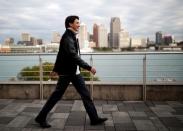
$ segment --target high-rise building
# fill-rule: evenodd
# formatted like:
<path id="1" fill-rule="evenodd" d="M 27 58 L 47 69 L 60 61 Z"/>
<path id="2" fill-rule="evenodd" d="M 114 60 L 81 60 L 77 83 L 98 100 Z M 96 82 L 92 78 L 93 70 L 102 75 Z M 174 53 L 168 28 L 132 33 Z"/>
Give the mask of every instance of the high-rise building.
<path id="1" fill-rule="evenodd" d="M 110 26 L 110 35 L 111 33 L 110 38 L 110 43 L 109 47 L 115 48 L 119 48 L 118 36 L 118 32 L 119 33 L 121 29 L 121 25 L 120 18 L 116 17 L 112 17 L 111 19 Z"/>
<path id="2" fill-rule="evenodd" d="M 61 36 L 59 32 L 53 32 L 52 36 L 52 40 L 51 43 L 60 43 Z"/>
<path id="3" fill-rule="evenodd" d="M 33 45 L 33 46 L 37 45 L 37 39 L 34 37 L 30 37 L 30 40 Z"/>
<path id="4" fill-rule="evenodd" d="M 28 33 L 22 33 L 21 36 L 21 41 L 30 41 L 30 34 Z"/>
<path id="5" fill-rule="evenodd" d="M 172 35 L 166 35 L 163 37 L 163 41 L 165 45 L 168 45 L 173 43 L 173 39 Z"/>
<path id="6" fill-rule="evenodd" d="M 161 31 L 157 32 L 156 33 L 156 44 L 160 45 L 163 44 L 163 36 Z"/>
<path id="7" fill-rule="evenodd" d="M 93 34 L 89 34 L 89 41 L 93 41 Z"/>
<path id="8" fill-rule="evenodd" d="M 6 38 L 4 41 L 4 45 L 8 45 L 9 46 L 14 44 L 14 38 L 8 37 L 10 38 Z"/>
<path id="9" fill-rule="evenodd" d="M 142 42 L 144 41 L 140 38 L 132 38 L 131 41 L 131 47 L 136 47 L 134 48 L 141 47 L 142 47 Z"/>
<path id="10" fill-rule="evenodd" d="M 147 47 L 147 39 L 146 38 L 142 38 L 141 41 L 142 41 L 142 45 L 140 46 L 144 47 Z"/>
<path id="11" fill-rule="evenodd" d="M 39 45 L 43 45 L 43 40 L 41 39 L 37 39 L 37 44 Z"/>
<path id="12" fill-rule="evenodd" d="M 98 28 L 98 46 L 101 47 L 108 47 L 108 40 L 107 29 L 103 26 L 105 25 L 99 25 Z"/>
<path id="13" fill-rule="evenodd" d="M 99 25 L 95 24 L 93 26 L 93 40 L 96 44 L 96 47 L 100 47 L 98 45 L 98 26 Z"/>
<path id="14" fill-rule="evenodd" d="M 118 39 L 119 43 L 119 47 L 121 48 L 125 48 L 130 47 L 130 37 L 128 32 L 124 30 L 122 30 L 117 34 L 119 35 Z"/>
<path id="15" fill-rule="evenodd" d="M 88 43 L 88 34 L 86 24 L 82 23 L 80 25 L 78 37 L 80 46 L 81 49 L 86 47 Z"/>

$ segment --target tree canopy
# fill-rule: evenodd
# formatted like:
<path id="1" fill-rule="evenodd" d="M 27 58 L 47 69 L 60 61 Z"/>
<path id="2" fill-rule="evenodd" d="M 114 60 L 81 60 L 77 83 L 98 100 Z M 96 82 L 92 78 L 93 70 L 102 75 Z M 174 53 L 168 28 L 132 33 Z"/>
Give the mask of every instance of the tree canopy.
<path id="1" fill-rule="evenodd" d="M 31 67 L 27 66 L 29 67 L 24 67 L 18 74 L 17 76 L 18 80 L 31 81 L 36 81 L 40 80 L 40 67 L 39 65 L 35 65 Z M 42 65 L 43 75 L 43 79 L 44 81 L 53 80 L 57 80 L 58 78 L 59 77 L 54 77 L 52 76 L 51 78 L 50 73 L 52 71 L 54 64 L 49 62 L 44 62 Z M 81 68 L 81 75 L 83 76 L 86 81 L 90 81 L 92 76 L 91 77 L 91 73 L 90 72 L 85 70 Z M 94 77 L 93 80 L 95 81 L 99 81 L 98 77 Z"/>

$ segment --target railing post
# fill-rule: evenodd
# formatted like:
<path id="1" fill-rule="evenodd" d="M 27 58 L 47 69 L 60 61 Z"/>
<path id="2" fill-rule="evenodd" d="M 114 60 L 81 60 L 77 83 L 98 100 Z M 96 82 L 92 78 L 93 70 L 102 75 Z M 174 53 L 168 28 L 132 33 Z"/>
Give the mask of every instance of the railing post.
<path id="1" fill-rule="evenodd" d="M 146 101 L 146 55 L 145 53 L 143 60 L 143 101 Z"/>
<path id="2" fill-rule="evenodd" d="M 90 71 L 90 86 L 91 98 L 93 101 L 93 75 Z M 93 60 L 92 55 L 91 53 L 90 60 L 90 64 L 93 68 Z"/>
<path id="3" fill-rule="evenodd" d="M 41 56 L 39 54 L 39 67 L 40 81 L 40 99 L 43 100 L 43 73 L 42 60 Z"/>

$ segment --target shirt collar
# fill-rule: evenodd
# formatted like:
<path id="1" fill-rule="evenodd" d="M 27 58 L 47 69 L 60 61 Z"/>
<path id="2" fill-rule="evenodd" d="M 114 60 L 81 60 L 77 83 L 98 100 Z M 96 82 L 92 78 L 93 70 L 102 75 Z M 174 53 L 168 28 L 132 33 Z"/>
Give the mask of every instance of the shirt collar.
<path id="1" fill-rule="evenodd" d="M 69 28 L 66 28 L 71 31 L 76 35 L 78 34 L 78 32 L 73 30 L 70 26 Z"/>

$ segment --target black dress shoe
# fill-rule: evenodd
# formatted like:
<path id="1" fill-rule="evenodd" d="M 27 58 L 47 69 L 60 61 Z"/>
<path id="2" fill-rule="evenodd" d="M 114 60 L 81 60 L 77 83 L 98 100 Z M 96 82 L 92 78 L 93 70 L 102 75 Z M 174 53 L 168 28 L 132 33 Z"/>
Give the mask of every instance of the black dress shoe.
<path id="1" fill-rule="evenodd" d="M 35 118 L 35 121 L 43 128 L 50 128 L 51 126 L 52 125 L 48 124 L 46 120 L 44 121 L 40 120 L 37 118 Z"/>
<path id="2" fill-rule="evenodd" d="M 98 125 L 103 123 L 108 119 L 106 118 L 98 118 L 97 120 L 93 121 L 91 121 L 91 125 Z"/>

